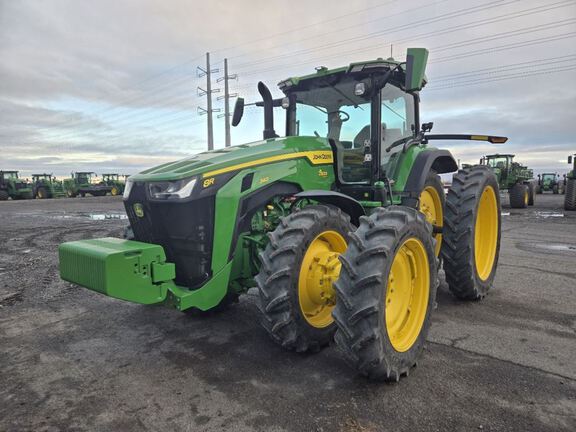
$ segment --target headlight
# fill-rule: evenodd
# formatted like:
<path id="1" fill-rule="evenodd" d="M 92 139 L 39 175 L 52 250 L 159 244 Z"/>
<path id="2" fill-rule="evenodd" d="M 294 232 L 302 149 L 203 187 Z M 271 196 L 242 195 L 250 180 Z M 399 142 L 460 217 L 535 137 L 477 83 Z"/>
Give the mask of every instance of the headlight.
<path id="1" fill-rule="evenodd" d="M 123 198 L 124 200 L 128 199 L 129 196 L 133 185 L 133 181 L 129 179 L 127 179 L 125 186 L 125 188 L 123 194 Z"/>
<path id="2" fill-rule="evenodd" d="M 167 200 L 178 199 L 183 199 L 190 196 L 198 178 L 194 177 L 175 181 L 157 182 L 148 183 L 148 189 L 151 197 L 155 199 L 163 199 Z"/>

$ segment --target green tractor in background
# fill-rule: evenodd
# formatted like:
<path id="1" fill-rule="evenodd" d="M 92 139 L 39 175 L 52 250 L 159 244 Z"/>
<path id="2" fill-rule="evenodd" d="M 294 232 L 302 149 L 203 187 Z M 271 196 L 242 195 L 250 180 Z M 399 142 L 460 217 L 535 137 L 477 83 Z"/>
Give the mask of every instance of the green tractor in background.
<path id="1" fill-rule="evenodd" d="M 545 173 L 541 174 L 538 174 L 538 179 L 536 189 L 536 193 L 539 194 L 549 191 L 553 192 L 553 194 L 559 194 L 561 189 L 560 188 L 559 174 L 555 173 Z"/>
<path id="2" fill-rule="evenodd" d="M 478 300 L 486 295 L 494 280 L 499 255 L 501 226 L 499 190 L 496 178 L 488 166 L 475 166 L 458 171 L 446 196 L 438 174 L 457 171 L 457 164 L 450 152 L 427 145 L 432 140 L 476 140 L 502 144 L 507 138 L 481 135 L 431 135 L 432 123 L 420 124 L 420 91 L 426 82 L 424 72 L 428 54 L 426 49 L 409 49 L 406 62 L 379 59 L 334 69 L 320 68 L 311 75 L 288 79 L 278 84 L 285 97 L 273 99 L 269 89 L 261 81 L 258 85 L 264 116 L 263 140 L 206 152 L 144 171 L 129 178 L 123 196 L 132 232 L 130 239 L 104 238 L 63 243 L 59 249 L 61 278 L 106 295 L 141 304 L 168 304 L 179 310 L 212 310 L 225 306 L 256 285 L 261 323 L 272 339 L 285 348 L 299 352 L 320 350 L 334 339 L 350 365 L 364 375 L 377 380 L 398 380 L 414 366 L 425 342 L 436 301 L 440 256 L 450 291 L 461 300 Z M 274 129 L 274 107 L 285 109 L 285 137 L 279 137 Z M 244 100 L 237 100 L 232 123 L 235 127 L 242 118 Z"/>
<path id="3" fill-rule="evenodd" d="M 104 196 L 112 190 L 112 187 L 102 182 L 97 183 L 93 183 L 94 176 L 95 178 L 97 173 L 91 172 L 72 172 L 70 178 L 64 180 L 64 187 L 67 196 L 71 198 L 79 195 L 84 198 L 87 193 L 95 197 L 99 196 Z"/>
<path id="4" fill-rule="evenodd" d="M 102 174 L 102 182 L 106 185 L 111 187 L 110 194 L 113 196 L 119 195 L 123 193 L 125 188 L 125 180 L 129 176 L 125 175 L 106 173 L 108 174 Z"/>
<path id="5" fill-rule="evenodd" d="M 33 197 L 32 187 L 29 182 L 23 179 L 19 178 L 18 171 L 0 171 L 0 201 L 4 201 L 11 197 L 13 200 L 28 199 L 34 198 Z"/>
<path id="6" fill-rule="evenodd" d="M 484 156 L 480 161 L 481 165 L 490 167 L 496 176 L 501 190 L 508 190 L 509 194 L 510 208 L 525 208 L 530 205 L 534 205 L 534 200 L 536 187 L 532 170 L 514 161 L 515 155 L 509 154 L 493 154 Z"/>
<path id="7" fill-rule="evenodd" d="M 52 174 L 43 173 L 41 174 L 32 174 L 33 196 L 38 199 L 42 199 L 57 198 L 66 197 L 63 182 L 56 179 Z"/>
<path id="8" fill-rule="evenodd" d="M 576 210 L 576 154 L 575 154 L 568 157 L 568 164 L 572 165 L 571 167 L 571 171 L 569 171 L 565 178 L 565 189 L 564 206 L 565 210 Z"/>

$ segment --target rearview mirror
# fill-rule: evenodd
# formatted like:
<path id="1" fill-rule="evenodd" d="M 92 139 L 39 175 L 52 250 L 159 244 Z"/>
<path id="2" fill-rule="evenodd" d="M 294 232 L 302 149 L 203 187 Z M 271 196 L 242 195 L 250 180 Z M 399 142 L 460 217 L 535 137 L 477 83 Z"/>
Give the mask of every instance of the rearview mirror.
<path id="1" fill-rule="evenodd" d="M 568 164 L 572 164 L 572 156 L 569 156 L 568 159 Z"/>
<path id="2" fill-rule="evenodd" d="M 408 91 L 420 90 L 423 85 L 428 55 L 428 50 L 424 48 L 408 48 L 407 52 L 405 70 L 405 90 Z"/>
<path id="3" fill-rule="evenodd" d="M 240 122 L 243 116 L 244 108 L 244 98 L 238 97 L 236 100 L 233 113 L 232 120 L 232 126 L 237 126 Z"/>

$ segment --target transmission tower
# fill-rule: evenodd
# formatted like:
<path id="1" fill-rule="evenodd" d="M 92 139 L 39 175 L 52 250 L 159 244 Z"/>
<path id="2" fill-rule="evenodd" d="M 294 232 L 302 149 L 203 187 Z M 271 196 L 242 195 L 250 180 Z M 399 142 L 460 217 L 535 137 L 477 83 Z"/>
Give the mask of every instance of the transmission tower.
<path id="1" fill-rule="evenodd" d="M 208 150 L 213 150 L 214 146 L 213 127 L 213 120 L 212 113 L 221 111 L 218 109 L 212 109 L 212 93 L 218 93 L 220 89 L 212 89 L 211 82 L 211 74 L 219 72 L 219 69 L 211 69 L 210 64 L 210 53 L 206 53 L 206 65 L 205 69 L 199 66 L 197 68 L 197 77 L 200 78 L 206 76 L 206 89 L 199 87 L 197 88 L 198 96 L 207 96 L 207 108 L 205 109 L 198 106 L 198 115 L 207 115 L 207 132 Z"/>
<path id="2" fill-rule="evenodd" d="M 236 97 L 239 94 L 235 93 L 229 94 L 229 81 L 237 78 L 237 74 L 229 75 L 228 70 L 228 59 L 224 59 L 224 76 L 217 79 L 217 83 L 218 82 L 224 81 L 224 95 L 217 97 L 217 101 L 218 100 L 224 99 L 224 113 L 217 116 L 219 118 L 224 117 L 225 125 L 225 146 L 228 147 L 231 145 L 230 122 L 230 111 L 229 102 L 230 98 Z"/>

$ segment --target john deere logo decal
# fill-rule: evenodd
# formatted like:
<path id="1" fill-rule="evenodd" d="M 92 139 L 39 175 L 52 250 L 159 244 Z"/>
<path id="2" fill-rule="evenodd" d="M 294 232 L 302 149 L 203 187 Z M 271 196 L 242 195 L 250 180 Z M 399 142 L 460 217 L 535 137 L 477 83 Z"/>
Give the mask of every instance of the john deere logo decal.
<path id="1" fill-rule="evenodd" d="M 318 174 L 321 177 L 326 177 L 328 176 L 328 172 L 321 169 L 319 169 Z"/>
<path id="2" fill-rule="evenodd" d="M 134 211 L 137 217 L 141 218 L 144 217 L 144 209 L 141 203 L 135 203 L 133 206 Z"/>

